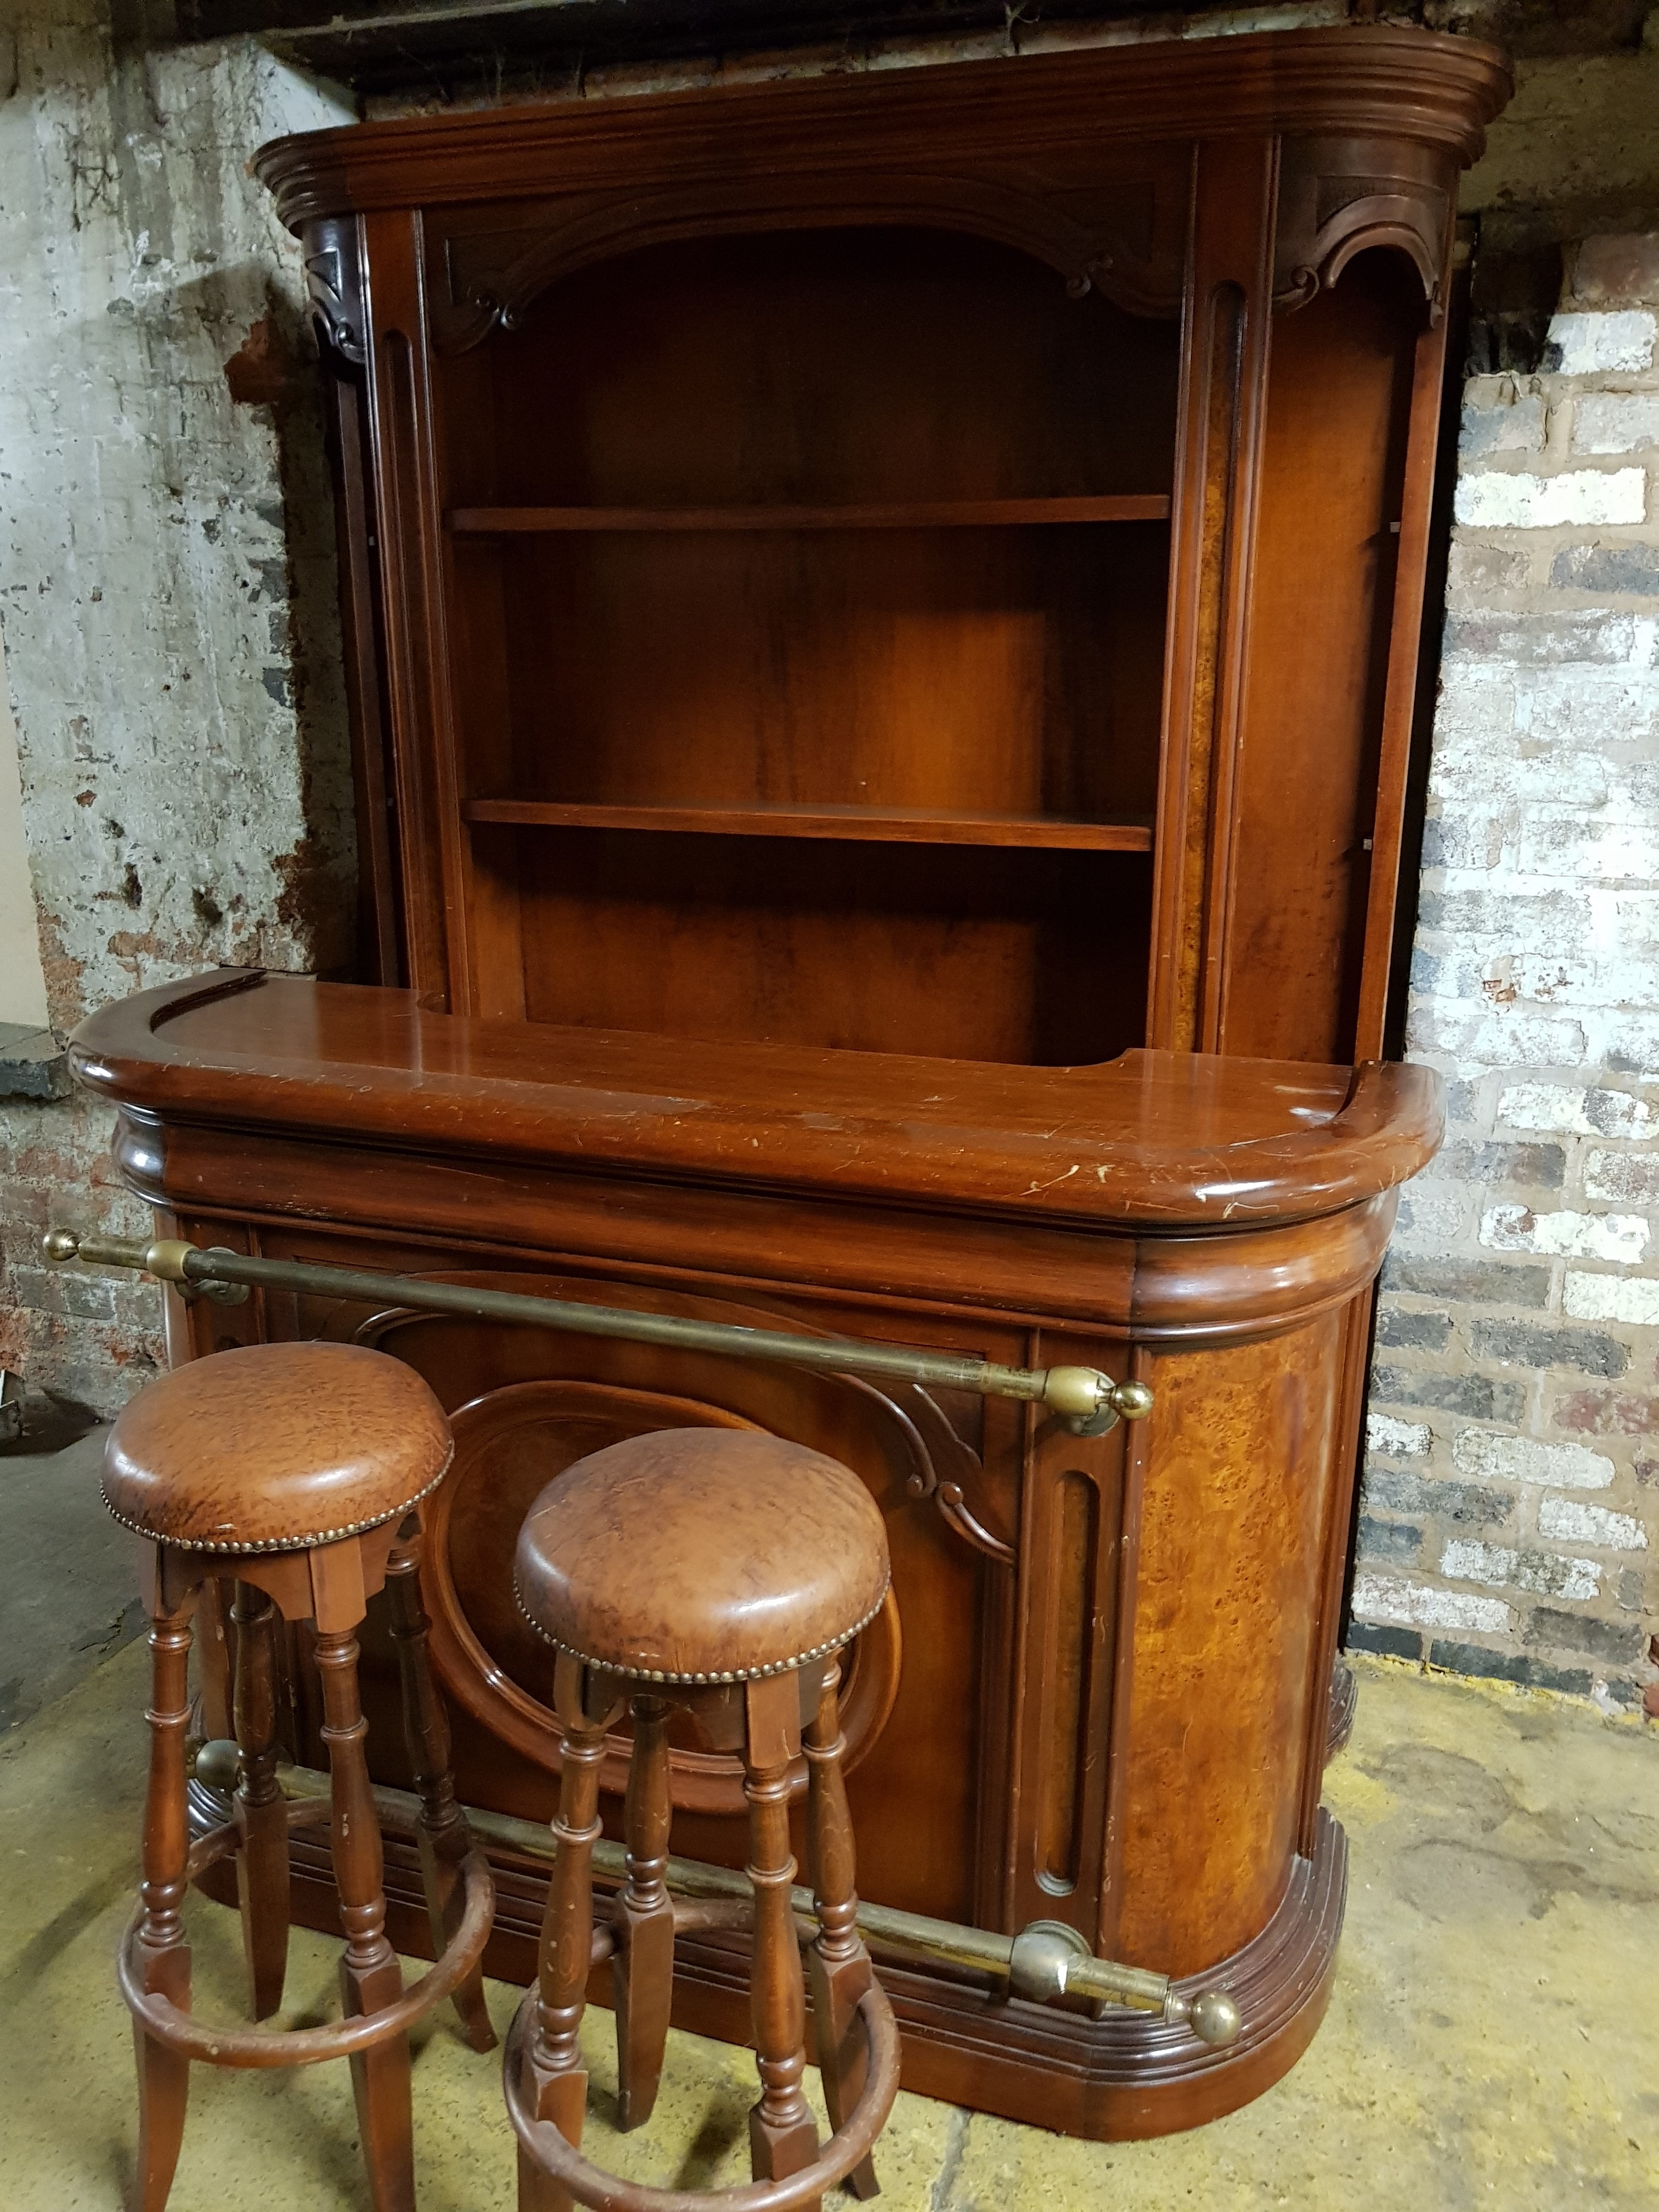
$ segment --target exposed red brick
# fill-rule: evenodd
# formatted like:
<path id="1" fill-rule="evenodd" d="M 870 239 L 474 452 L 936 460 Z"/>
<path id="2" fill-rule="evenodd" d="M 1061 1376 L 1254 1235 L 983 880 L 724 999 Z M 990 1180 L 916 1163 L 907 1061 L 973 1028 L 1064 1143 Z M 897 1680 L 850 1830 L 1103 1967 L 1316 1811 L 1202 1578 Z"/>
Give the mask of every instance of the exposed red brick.
<path id="1" fill-rule="evenodd" d="M 1587 1389 L 1563 1395 L 1556 1400 L 1553 1416 L 1557 1427 L 1572 1433 L 1638 1436 L 1659 1430 L 1659 1397 L 1603 1389 Z"/>
<path id="2" fill-rule="evenodd" d="M 282 325 L 271 315 L 255 321 L 241 347 L 225 364 L 226 381 L 232 400 L 239 404 L 279 405 L 289 397 L 295 368 L 293 353 Z"/>

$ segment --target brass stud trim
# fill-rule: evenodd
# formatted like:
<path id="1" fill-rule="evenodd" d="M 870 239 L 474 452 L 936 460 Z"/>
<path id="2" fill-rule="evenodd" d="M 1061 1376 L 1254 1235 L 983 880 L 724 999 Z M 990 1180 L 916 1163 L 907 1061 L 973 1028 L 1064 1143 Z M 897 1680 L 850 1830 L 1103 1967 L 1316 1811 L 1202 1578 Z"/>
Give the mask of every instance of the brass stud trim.
<path id="1" fill-rule="evenodd" d="M 890 1585 L 890 1569 L 876 1601 L 860 1619 L 825 1642 L 783 1660 L 752 1668 L 691 1673 L 630 1667 L 591 1655 L 551 1634 L 532 1614 L 524 1598 L 516 1571 L 513 1582 L 514 1598 L 522 1616 L 538 1638 L 588 1668 L 634 1680 L 685 1686 L 716 1686 L 767 1678 L 793 1671 L 842 1647 L 874 1620 L 884 1606 Z"/>
<path id="2" fill-rule="evenodd" d="M 246 1556 L 308 1550 L 362 1534 L 410 1512 L 435 1490 L 450 1469 L 454 1456 L 453 1444 L 436 1475 L 410 1498 L 382 1512 L 340 1528 L 288 1537 L 240 1542 L 231 1541 L 211 1542 L 172 1535 L 134 1520 L 118 1511 L 110 1500 L 106 1486 L 100 1483 L 106 1509 L 116 1523 L 147 1540 L 186 1552 Z"/>

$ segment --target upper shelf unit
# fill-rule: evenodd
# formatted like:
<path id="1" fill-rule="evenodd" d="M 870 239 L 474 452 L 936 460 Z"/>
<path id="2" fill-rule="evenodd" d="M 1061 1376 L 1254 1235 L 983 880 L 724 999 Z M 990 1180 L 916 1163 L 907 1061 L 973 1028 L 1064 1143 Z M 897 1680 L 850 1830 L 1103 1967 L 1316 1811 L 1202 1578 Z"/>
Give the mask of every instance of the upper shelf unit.
<path id="1" fill-rule="evenodd" d="M 1016 1061 L 1103 1059 L 1144 1037 L 1177 399 L 1178 328 L 1067 290 L 1056 270 L 1000 243 L 903 226 L 725 235 L 654 245 L 571 274 L 485 345 L 442 360 L 437 450 L 459 841 L 476 1005 L 552 1022 Z"/>

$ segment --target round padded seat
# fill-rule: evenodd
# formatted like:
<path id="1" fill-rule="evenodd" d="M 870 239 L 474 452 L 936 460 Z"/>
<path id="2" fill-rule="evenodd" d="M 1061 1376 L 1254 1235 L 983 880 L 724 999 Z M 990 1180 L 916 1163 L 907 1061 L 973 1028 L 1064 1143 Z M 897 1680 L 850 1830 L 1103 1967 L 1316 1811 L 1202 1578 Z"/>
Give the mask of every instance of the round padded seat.
<path id="1" fill-rule="evenodd" d="M 445 1415 L 425 1381 L 405 1364 L 368 1348 L 326 1342 L 239 1347 L 193 1361 L 149 1384 L 118 1416 L 106 1447 L 102 1492 L 113 1517 L 146 1537 L 186 1550 L 255 1553 L 310 1547 L 348 1538 L 401 1516 L 434 1487 L 447 1468 L 453 1446 Z"/>
<path id="2" fill-rule="evenodd" d="M 841 1463 L 808 1449 L 760 1432 L 700 1428 L 641 1434 L 580 1460 L 542 1491 L 520 1533 L 514 1586 L 525 1617 L 546 1640 L 596 1667 L 659 1682 L 721 1683 L 777 1674 L 841 1647 L 880 1610 L 890 1574 L 882 1515 L 862 1482 Z"/>

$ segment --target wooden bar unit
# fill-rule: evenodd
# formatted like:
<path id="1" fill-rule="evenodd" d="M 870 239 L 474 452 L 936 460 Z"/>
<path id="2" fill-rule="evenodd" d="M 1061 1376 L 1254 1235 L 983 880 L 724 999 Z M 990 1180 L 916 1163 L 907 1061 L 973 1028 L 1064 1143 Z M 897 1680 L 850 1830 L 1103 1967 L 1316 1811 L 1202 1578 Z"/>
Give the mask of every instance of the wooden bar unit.
<path id="1" fill-rule="evenodd" d="M 1342 1911 L 1344 1842 L 1320 1806 L 1372 1286 L 1401 1183 L 1439 1140 L 1436 1079 L 1382 1062 L 1457 178 L 1508 91 L 1500 59 L 1469 41 L 1382 28 L 1234 37 L 417 118 L 278 143 L 257 164 L 303 246 L 341 422 L 343 564 L 357 732 L 365 978 L 355 985 L 233 973 L 143 995 L 86 1025 L 76 1065 L 122 1112 L 117 1151 L 130 1182 L 198 1242 L 1042 1364 L 1075 1360 L 1152 1385 L 1148 1419 L 1081 1440 L 1027 1407 L 273 1293 L 175 1314 L 181 1357 L 259 1337 L 371 1341 L 416 1364 L 453 1414 L 459 1457 L 434 1507 L 423 1577 L 465 1798 L 545 1818 L 557 1766 L 548 1666 L 514 1608 L 507 1566 L 519 1518 L 550 1474 L 621 1436 L 673 1425 L 756 1426 L 832 1453 L 863 1475 L 886 1516 L 896 1601 L 857 1641 L 844 1703 L 861 1887 L 873 1901 L 1004 1930 L 1060 1918 L 1103 1954 L 1232 1990 L 1245 2032 L 1224 2051 L 1149 2017 L 1025 2004 L 963 1972 L 885 1963 L 912 2087 L 1085 2135 L 1127 2138 L 1197 2124 L 1258 2094 L 1306 2046 L 1327 2001 Z M 738 1773 L 677 1722 L 675 1848 L 742 1863 Z M 740 2038 L 743 1959 L 714 1936 L 684 1947 L 676 2017 Z M 529 1974 L 541 1876 L 503 1859 L 494 1970 Z M 398 1940 L 419 1946 L 418 1890 L 393 1850 L 387 1866 Z M 328 1922 L 326 1866 L 295 1844 L 296 1910 Z M 395 1694 L 395 1656 L 371 1620 L 363 1668 L 369 1707 Z M 315 1686 L 296 1668 L 296 1749 L 315 1753 Z M 621 1741 L 606 1765 L 606 1824 L 620 1820 Z"/>

